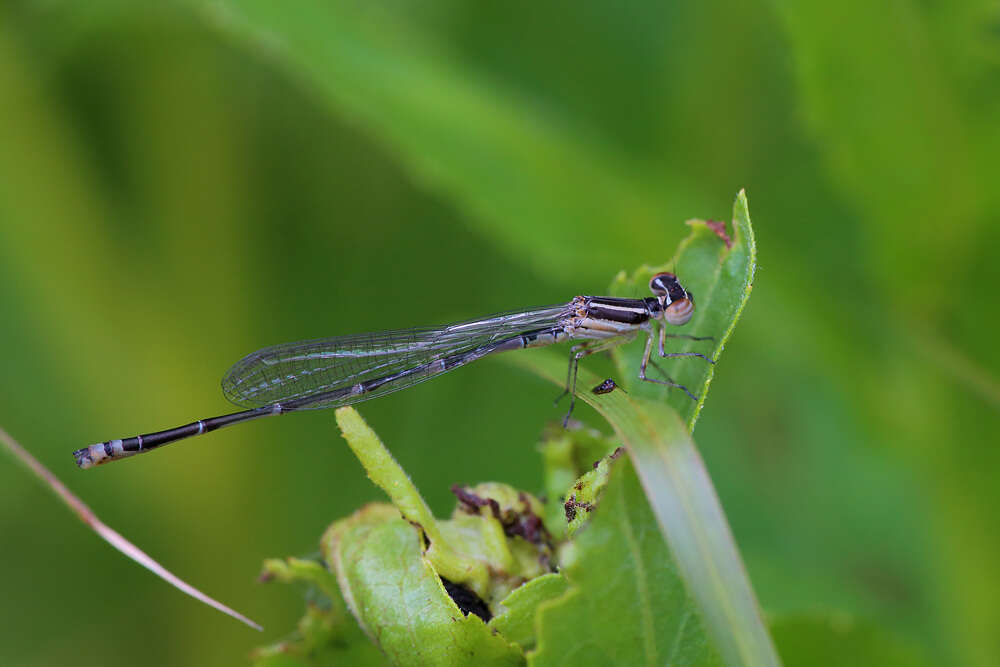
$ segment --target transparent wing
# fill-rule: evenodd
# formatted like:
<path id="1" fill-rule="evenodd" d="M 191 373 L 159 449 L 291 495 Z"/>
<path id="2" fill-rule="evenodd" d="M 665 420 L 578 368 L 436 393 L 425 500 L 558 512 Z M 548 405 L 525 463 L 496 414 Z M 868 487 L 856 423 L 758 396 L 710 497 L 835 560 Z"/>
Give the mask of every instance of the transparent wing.
<path id="1" fill-rule="evenodd" d="M 222 389 L 228 400 L 240 406 L 258 407 L 316 397 L 316 401 L 302 407 L 308 409 L 329 408 L 366 400 L 408 387 L 488 354 L 497 343 L 522 333 L 554 327 L 574 309 L 571 303 L 500 314 L 437 328 L 419 328 L 335 337 L 275 345 L 254 352 L 237 362 L 222 379 Z M 360 395 L 343 393 L 355 385 L 385 378 L 394 378 Z M 447 369 L 434 371 L 423 368 L 441 359 L 448 359 Z"/>

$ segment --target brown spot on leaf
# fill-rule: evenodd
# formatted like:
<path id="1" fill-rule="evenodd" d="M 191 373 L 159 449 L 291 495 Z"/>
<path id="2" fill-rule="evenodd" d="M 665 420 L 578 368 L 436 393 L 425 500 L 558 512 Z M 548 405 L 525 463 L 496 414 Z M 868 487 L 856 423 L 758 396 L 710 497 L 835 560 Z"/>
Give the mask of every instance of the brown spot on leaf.
<path id="1" fill-rule="evenodd" d="M 479 514 L 479 508 L 486 506 L 489 507 L 493 516 L 499 520 L 501 516 L 499 505 L 494 499 L 482 497 L 457 484 L 451 486 L 451 491 L 459 501 L 466 512 L 472 514 Z"/>
<path id="2" fill-rule="evenodd" d="M 726 244 L 727 249 L 732 247 L 732 241 L 729 235 L 727 234 L 725 222 L 708 220 L 704 223 Z"/>
<path id="3" fill-rule="evenodd" d="M 568 522 L 576 518 L 578 508 L 588 512 L 593 509 L 593 504 L 586 502 L 577 502 L 574 494 L 564 503 L 564 508 Z"/>

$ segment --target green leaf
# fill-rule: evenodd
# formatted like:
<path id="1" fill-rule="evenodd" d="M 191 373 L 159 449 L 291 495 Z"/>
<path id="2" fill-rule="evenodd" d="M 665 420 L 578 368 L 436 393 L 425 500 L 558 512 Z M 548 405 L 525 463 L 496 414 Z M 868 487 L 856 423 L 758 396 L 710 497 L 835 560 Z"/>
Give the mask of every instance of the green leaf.
<path id="1" fill-rule="evenodd" d="M 632 458 L 664 538 L 669 544 L 681 573 L 702 614 L 706 629 L 728 665 L 777 665 L 777 657 L 762 621 L 760 611 L 713 486 L 684 423 L 668 406 L 619 391 L 600 395 L 585 391 L 578 395 L 598 411 L 613 427 Z M 554 355 L 538 354 L 529 361 L 517 361 L 557 384 L 565 382 L 565 360 Z M 579 372 L 581 386 L 588 387 L 599 383 L 599 378 L 582 367 Z"/>
<path id="2" fill-rule="evenodd" d="M 619 448 L 612 453 L 595 464 L 592 469 L 583 474 L 567 493 L 564 505 L 564 512 L 568 521 L 568 534 L 573 537 L 578 530 L 587 524 L 590 514 L 608 483 L 612 464 L 621 454 L 623 450 Z"/>
<path id="3" fill-rule="evenodd" d="M 653 274 L 668 270 L 674 272 L 685 287 L 693 293 L 696 307 L 694 317 L 682 328 L 668 327 L 668 333 L 713 337 L 714 341 L 696 341 L 680 338 L 667 339 L 667 352 L 699 352 L 714 360 L 719 358 L 749 297 L 756 268 L 756 245 L 745 192 L 740 190 L 734 203 L 731 233 L 731 248 L 718 231 L 718 223 L 690 219 L 691 231 L 669 263 L 656 267 L 641 267 L 629 278 L 620 273 L 611 285 L 612 295 L 635 296 L 648 293 L 648 283 Z M 643 352 L 641 344 L 619 347 L 613 351 L 621 380 L 614 378 L 630 390 L 643 396 L 664 400 L 680 414 L 692 431 L 702 410 L 716 366 L 696 357 L 660 360 L 654 343 L 653 361 L 661 366 L 671 378 L 687 387 L 699 400 L 694 401 L 682 391 L 639 380 L 637 374 Z M 651 366 L 648 375 L 662 379 Z"/>
<path id="4" fill-rule="evenodd" d="M 353 619 L 348 619 L 352 627 L 349 635 L 344 633 L 344 627 L 325 609 L 315 604 L 309 604 L 293 638 L 254 650 L 251 656 L 255 667 L 321 667 L 329 665 L 350 665 L 358 667 L 381 667 L 389 664 L 385 657 L 371 641 L 362 633 Z"/>
<path id="5" fill-rule="evenodd" d="M 285 583 L 299 582 L 308 584 L 317 588 L 337 610 L 345 610 L 342 599 L 339 593 L 335 576 L 319 562 L 311 560 L 292 558 L 282 559 L 270 559 L 265 561 L 261 578 L 264 581 L 276 580 Z"/>
<path id="6" fill-rule="evenodd" d="M 664 538 L 670 546 L 682 577 L 700 610 L 707 630 L 727 665 L 777 665 L 779 660 L 761 617 L 759 607 L 713 485 L 689 434 L 714 371 L 707 368 L 699 386 L 701 398 L 685 423 L 667 403 L 644 398 L 645 389 L 635 386 L 631 392 L 616 391 L 598 395 L 588 390 L 600 381 L 593 373 L 581 367 L 577 386 L 585 389 L 577 395 L 597 410 L 611 425 L 628 450 Z M 726 250 L 720 238 L 715 263 L 705 266 L 703 248 L 708 247 L 706 233 L 695 224 L 695 234 L 678 252 L 679 271 L 699 256 L 701 271 L 712 270 L 706 284 L 708 301 L 731 319 L 723 322 L 708 314 L 719 328 L 716 355 L 724 346 L 749 296 L 755 265 L 755 251 L 745 196 L 741 191 L 734 206 L 737 232 L 732 249 Z M 561 386 L 565 381 L 565 360 L 552 355 L 537 354 L 530 357 L 512 355 L 509 361 L 531 369 Z M 696 295 L 700 309 L 705 299 Z"/>
<path id="7" fill-rule="evenodd" d="M 454 490 L 460 499 L 451 519 L 440 522 L 433 517 L 414 486 L 373 431 L 353 408 L 341 408 L 335 412 L 341 432 L 373 481 L 389 494 L 395 505 L 374 504 L 333 525 L 322 540 L 325 557 L 333 570 L 347 606 L 366 632 L 396 664 L 444 664 L 449 659 L 468 664 L 524 664 L 521 650 L 474 614 L 463 615 L 444 586 L 444 578 L 478 596 L 493 613 L 505 616 L 498 625 L 510 628 L 525 645 L 531 642 L 534 607 L 542 600 L 559 592 L 552 583 L 523 588 L 526 581 L 548 574 L 554 556 L 544 526 L 538 521 L 544 507 L 535 497 L 503 484 L 489 483 Z M 330 586 L 320 572 L 310 572 L 320 583 Z M 284 564 L 270 564 L 280 573 Z M 512 607 L 500 604 L 506 597 Z M 516 588 L 520 594 L 509 597 Z"/>
<path id="8" fill-rule="evenodd" d="M 592 429 L 576 426 L 571 423 L 569 428 L 550 427 L 540 448 L 544 464 L 546 505 L 545 510 L 545 524 L 555 539 L 559 540 L 567 538 L 566 503 L 571 487 L 599 461 L 617 447 L 618 443 Z"/>
<path id="9" fill-rule="evenodd" d="M 420 526 L 430 543 L 426 555 L 438 573 L 454 582 L 466 585 L 483 598 L 488 596 L 490 584 L 486 565 L 481 561 L 455 550 L 456 543 L 445 538 L 441 528 L 415 486 L 378 437 L 353 408 L 345 407 L 337 410 L 335 415 L 343 436 L 364 467 L 370 479 L 387 493 L 404 518 Z"/>
<path id="10" fill-rule="evenodd" d="M 533 496 L 508 485 L 489 481 L 470 487 L 453 486 L 453 492 L 460 492 L 466 500 L 473 498 L 476 506 L 460 500 L 449 520 L 438 522 L 440 532 L 448 543 L 456 545 L 454 550 L 483 563 L 490 574 L 490 587 L 482 597 L 491 609 L 497 608 L 499 602 L 524 581 L 550 572 L 554 556 L 542 521 L 543 507 L 541 502 Z"/>
<path id="11" fill-rule="evenodd" d="M 669 551 L 661 536 L 652 528 L 654 518 L 630 463 L 622 456 L 612 463 L 608 481 L 587 524 L 577 533 L 573 543 L 573 556 L 562 571 L 571 585 L 567 594 L 540 607 L 538 623 L 538 649 L 529 655 L 529 664 L 538 667 L 557 665 L 720 665 L 720 657 L 707 640 L 697 612 L 672 562 Z"/>
<path id="12" fill-rule="evenodd" d="M 420 529 L 401 517 L 393 506 L 373 503 L 332 526 L 324 537 L 322 546 L 326 557 L 336 571 L 341 590 L 349 607 L 362 626 L 394 665 L 426 666 L 431 665 L 522 665 L 524 661 L 521 651 L 494 632 L 476 615 L 463 613 L 449 597 L 435 568 L 424 555 Z"/>
<path id="13" fill-rule="evenodd" d="M 438 521 L 424 502 L 417 489 L 375 433 L 364 421 L 353 407 L 337 409 L 335 414 L 343 435 L 373 482 L 385 491 L 406 520 L 420 527 L 429 542 L 424 555 L 432 564 L 436 572 L 450 581 L 465 586 L 492 607 L 526 580 L 544 573 L 552 559 L 550 549 L 544 540 L 531 541 L 521 537 L 513 524 L 539 515 L 543 512 L 541 503 L 528 494 L 503 484 L 487 483 L 465 490 L 491 505 L 489 511 L 470 512 L 466 506 L 459 505 L 450 520 Z"/>
<path id="14" fill-rule="evenodd" d="M 502 603 L 505 611 L 489 621 L 489 627 L 497 631 L 507 639 L 518 644 L 524 649 L 531 649 L 536 644 L 535 620 L 538 609 L 543 603 L 561 596 L 567 590 L 568 584 L 565 577 L 559 573 L 550 573 L 532 579 L 513 591 Z"/>
<path id="15" fill-rule="evenodd" d="M 255 667 L 315 667 L 332 664 L 371 665 L 386 665 L 386 659 L 362 631 L 357 622 L 348 612 L 341 595 L 335 576 L 319 562 L 292 558 L 284 560 L 273 559 L 265 562 L 262 580 L 276 580 L 285 583 L 304 583 L 320 592 L 318 599 L 309 603 L 295 633 L 291 638 L 255 650 L 252 655 Z"/>

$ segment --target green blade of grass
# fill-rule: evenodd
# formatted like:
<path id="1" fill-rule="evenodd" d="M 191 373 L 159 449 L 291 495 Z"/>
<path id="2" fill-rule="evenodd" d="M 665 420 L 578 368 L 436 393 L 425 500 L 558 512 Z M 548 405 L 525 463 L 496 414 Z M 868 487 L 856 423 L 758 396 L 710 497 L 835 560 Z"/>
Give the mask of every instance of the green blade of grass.
<path id="1" fill-rule="evenodd" d="M 80 520 L 115 549 L 187 595 L 259 631 L 263 631 L 263 627 L 247 617 L 208 596 L 172 573 L 116 531 L 101 521 L 93 511 L 78 497 L 74 494 L 49 470 L 36 459 L 32 454 L 0 427 L 0 448 L 5 448 L 51 489 L 62 502 L 75 513 Z"/>

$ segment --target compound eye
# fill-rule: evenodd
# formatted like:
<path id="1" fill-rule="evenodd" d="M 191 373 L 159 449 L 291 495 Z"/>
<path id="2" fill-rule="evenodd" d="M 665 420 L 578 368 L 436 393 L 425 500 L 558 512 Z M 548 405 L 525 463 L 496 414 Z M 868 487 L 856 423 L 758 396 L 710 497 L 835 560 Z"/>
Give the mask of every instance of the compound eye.
<path id="1" fill-rule="evenodd" d="M 673 302 L 664 309 L 664 320 L 669 324 L 676 326 L 684 325 L 691 319 L 694 309 L 694 302 L 684 297 Z"/>
<path id="2" fill-rule="evenodd" d="M 650 279 L 649 288 L 654 295 L 660 297 L 667 295 L 671 286 L 679 284 L 674 274 L 668 272 L 664 272 L 655 275 Z"/>

